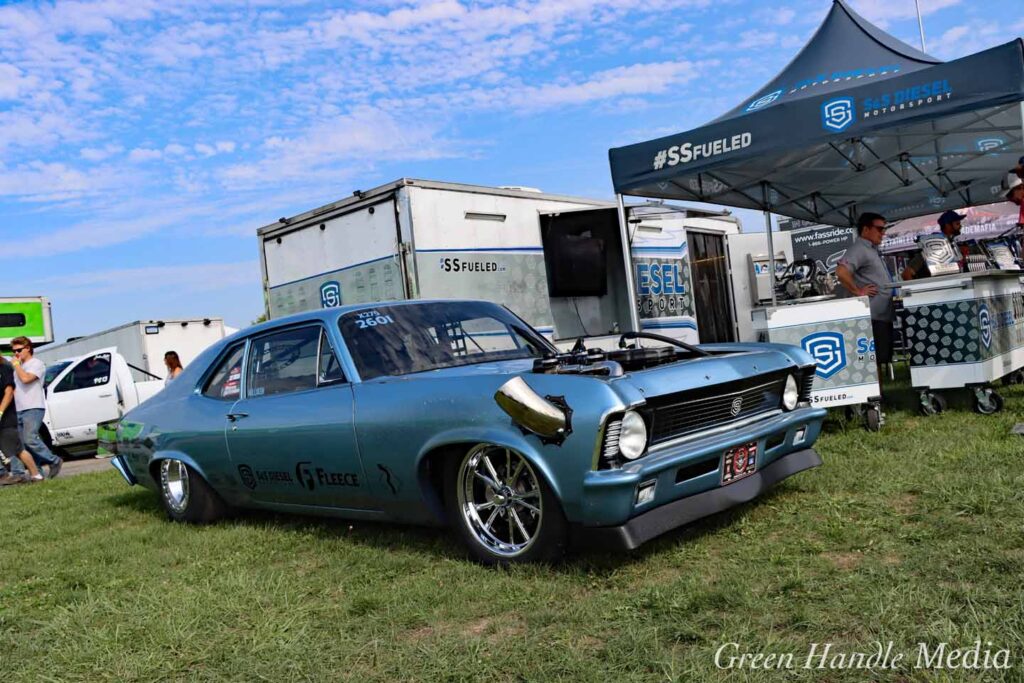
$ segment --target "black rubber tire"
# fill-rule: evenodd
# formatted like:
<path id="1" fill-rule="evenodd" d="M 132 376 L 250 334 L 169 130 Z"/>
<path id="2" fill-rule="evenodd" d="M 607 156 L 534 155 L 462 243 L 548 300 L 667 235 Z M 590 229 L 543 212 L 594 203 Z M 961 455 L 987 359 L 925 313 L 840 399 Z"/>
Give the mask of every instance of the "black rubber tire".
<path id="1" fill-rule="evenodd" d="M 873 405 L 865 410 L 865 426 L 868 431 L 873 432 L 879 432 L 881 428 L 881 410 Z"/>
<path id="2" fill-rule="evenodd" d="M 937 394 L 932 394 L 932 403 L 935 408 L 937 413 L 940 414 L 946 411 L 948 407 L 948 403 L 943 395 L 935 393 Z"/>
<path id="3" fill-rule="evenodd" d="M 543 562 L 553 564 L 563 558 L 567 550 L 569 527 L 560 504 L 553 491 L 540 472 L 536 472 L 543 513 L 540 530 L 533 544 L 519 555 L 508 557 L 494 553 L 479 541 L 468 526 L 459 508 L 458 495 L 458 477 L 461 466 L 471 455 L 476 447 L 448 458 L 445 464 L 444 481 L 444 502 L 447 519 L 473 560 L 485 566 L 507 566 L 515 564 Z"/>
<path id="4" fill-rule="evenodd" d="M 174 510 L 167 499 L 163 489 L 160 469 L 162 460 L 154 464 L 155 477 L 158 487 L 158 493 L 162 505 L 171 521 L 197 524 L 209 524 L 224 518 L 230 513 L 231 509 L 203 478 L 184 462 L 187 473 L 189 492 L 186 507 L 181 511 Z"/>
<path id="5" fill-rule="evenodd" d="M 987 415 L 995 414 L 1001 411 L 1003 407 L 1003 400 L 1001 396 L 993 390 L 989 390 L 989 402 L 985 404 L 979 401 L 976 394 L 972 397 L 974 411 L 980 414 Z"/>

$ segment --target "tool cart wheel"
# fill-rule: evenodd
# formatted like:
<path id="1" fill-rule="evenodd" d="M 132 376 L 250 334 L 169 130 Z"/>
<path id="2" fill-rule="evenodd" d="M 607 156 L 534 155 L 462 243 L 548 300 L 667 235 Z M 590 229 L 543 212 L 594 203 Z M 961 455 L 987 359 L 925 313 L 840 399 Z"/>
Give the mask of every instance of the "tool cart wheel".
<path id="1" fill-rule="evenodd" d="M 865 428 L 871 432 L 879 432 L 884 422 L 884 417 L 880 406 L 872 404 L 868 406 L 864 412 Z"/>
<path id="2" fill-rule="evenodd" d="M 920 413 L 924 416 L 930 416 L 940 414 L 946 410 L 947 406 L 946 400 L 939 394 L 928 391 L 922 391 L 920 394 Z"/>
<path id="3" fill-rule="evenodd" d="M 973 393 L 973 406 L 975 411 L 981 414 L 987 415 L 996 413 L 1002 410 L 1004 404 L 1003 399 L 996 391 L 989 387 L 977 387 Z"/>

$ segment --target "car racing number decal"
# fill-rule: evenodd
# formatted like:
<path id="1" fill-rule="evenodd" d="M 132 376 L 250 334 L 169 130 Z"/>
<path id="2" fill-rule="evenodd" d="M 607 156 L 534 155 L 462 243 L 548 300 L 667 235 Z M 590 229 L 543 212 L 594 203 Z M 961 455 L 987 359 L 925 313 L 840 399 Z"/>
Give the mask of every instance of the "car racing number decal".
<path id="1" fill-rule="evenodd" d="M 374 327 L 394 323 L 393 318 L 389 315 L 383 315 L 376 310 L 359 312 L 355 321 L 357 325 L 358 329 L 365 329 L 369 327 Z"/>

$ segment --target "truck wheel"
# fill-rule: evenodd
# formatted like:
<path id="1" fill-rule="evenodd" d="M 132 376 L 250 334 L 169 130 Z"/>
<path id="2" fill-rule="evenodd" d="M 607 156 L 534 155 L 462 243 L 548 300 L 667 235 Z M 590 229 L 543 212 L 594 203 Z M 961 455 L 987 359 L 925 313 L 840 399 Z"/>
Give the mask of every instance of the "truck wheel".
<path id="1" fill-rule="evenodd" d="M 445 500 L 450 521 L 474 558 L 484 565 L 507 565 L 516 563 L 558 560 L 565 553 L 568 531 L 568 526 L 560 505 L 549 485 L 524 456 L 510 449 L 489 444 L 479 444 L 471 449 L 461 458 L 451 458 L 445 480 Z"/>
<path id="2" fill-rule="evenodd" d="M 161 501 L 170 519 L 177 522 L 206 523 L 216 521 L 227 514 L 228 508 L 222 499 L 201 476 L 196 473 L 185 463 L 176 459 L 164 459 L 159 462 L 159 480 Z"/>

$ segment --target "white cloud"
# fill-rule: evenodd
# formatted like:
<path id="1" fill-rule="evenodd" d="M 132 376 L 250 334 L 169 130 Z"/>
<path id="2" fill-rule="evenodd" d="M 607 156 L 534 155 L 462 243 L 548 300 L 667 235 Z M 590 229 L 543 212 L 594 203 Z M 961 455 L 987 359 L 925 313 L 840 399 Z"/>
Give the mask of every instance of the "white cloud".
<path id="1" fill-rule="evenodd" d="M 28 76 L 20 69 L 10 64 L 6 64 L 0 63 L 0 100 L 15 100 L 38 86 L 39 82 L 39 78 L 32 76 Z"/>
<path id="2" fill-rule="evenodd" d="M 80 149 L 80 157 L 86 160 L 95 162 L 102 161 L 123 152 L 124 148 L 120 144 L 111 143 L 101 147 L 95 148 L 89 147 Z"/>
<path id="3" fill-rule="evenodd" d="M 163 156 L 161 150 L 150 148 L 136 148 L 131 150 L 128 156 L 129 160 L 133 162 L 145 162 L 159 159 Z"/>

